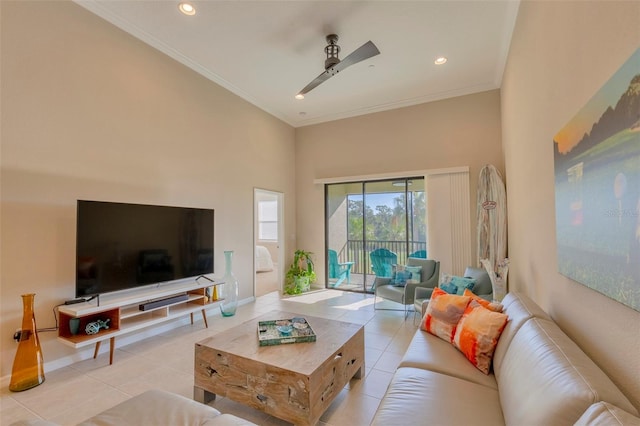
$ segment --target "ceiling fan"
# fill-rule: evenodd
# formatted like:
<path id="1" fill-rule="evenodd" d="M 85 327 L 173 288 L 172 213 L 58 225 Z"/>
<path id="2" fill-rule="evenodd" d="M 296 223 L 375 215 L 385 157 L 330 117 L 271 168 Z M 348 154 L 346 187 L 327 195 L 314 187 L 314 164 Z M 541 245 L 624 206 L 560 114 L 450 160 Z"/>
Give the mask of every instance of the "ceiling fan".
<path id="1" fill-rule="evenodd" d="M 324 49 L 327 56 L 325 63 L 325 71 L 318 76 L 300 91 L 295 98 L 302 98 L 307 93 L 328 79 L 350 66 L 374 56 L 378 55 L 380 52 L 373 42 L 369 41 L 365 43 L 342 60 L 339 59 L 340 46 L 337 45 L 338 37 L 336 34 L 330 34 L 325 37 L 328 44 Z"/>

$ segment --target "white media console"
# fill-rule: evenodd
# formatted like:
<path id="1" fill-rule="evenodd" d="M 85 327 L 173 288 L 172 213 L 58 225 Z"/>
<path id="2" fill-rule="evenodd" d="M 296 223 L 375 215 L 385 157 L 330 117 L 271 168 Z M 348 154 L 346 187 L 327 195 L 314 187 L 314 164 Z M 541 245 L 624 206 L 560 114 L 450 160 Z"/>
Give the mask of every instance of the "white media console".
<path id="1" fill-rule="evenodd" d="M 112 364 L 116 337 L 122 335 L 190 314 L 192 324 L 194 313 L 201 311 L 205 327 L 208 327 L 206 308 L 219 303 L 222 299 L 212 300 L 205 294 L 207 288 L 223 284 L 223 280 L 200 284 L 194 281 L 181 283 L 156 285 L 103 295 L 91 301 L 68 305 L 61 305 L 58 309 L 58 318 L 59 322 L 58 339 L 66 345 L 77 348 L 95 344 L 94 359 L 98 354 L 101 342 L 110 339 L 110 364 Z M 102 329 L 95 334 L 87 334 L 85 329 L 88 324 L 100 320 L 107 321 L 108 329 Z M 77 334 L 72 334 L 71 319 L 79 323 Z"/>

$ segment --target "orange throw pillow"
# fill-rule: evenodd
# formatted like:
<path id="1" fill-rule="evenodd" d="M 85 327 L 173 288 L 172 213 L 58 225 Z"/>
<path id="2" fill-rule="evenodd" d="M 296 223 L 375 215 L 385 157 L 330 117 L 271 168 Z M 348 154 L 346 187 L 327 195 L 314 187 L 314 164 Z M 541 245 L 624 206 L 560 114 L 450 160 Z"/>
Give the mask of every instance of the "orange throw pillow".
<path id="1" fill-rule="evenodd" d="M 491 302 L 486 300 L 466 288 L 463 295 L 470 297 L 484 307 L 495 312 L 503 312 L 504 307 L 501 303 L 497 302 Z"/>
<path id="2" fill-rule="evenodd" d="M 428 304 L 425 315 L 421 324 L 421 329 L 437 336 L 450 343 L 452 343 L 458 323 L 471 299 L 469 296 L 461 296 L 449 294 L 439 288 L 435 288 Z"/>
<path id="3" fill-rule="evenodd" d="M 506 314 L 495 312 L 485 308 L 473 300 L 467 307 L 456 329 L 452 344 L 457 347 L 474 366 L 487 375 L 491 367 L 492 358 L 499 338 L 507 323 L 508 317 Z"/>

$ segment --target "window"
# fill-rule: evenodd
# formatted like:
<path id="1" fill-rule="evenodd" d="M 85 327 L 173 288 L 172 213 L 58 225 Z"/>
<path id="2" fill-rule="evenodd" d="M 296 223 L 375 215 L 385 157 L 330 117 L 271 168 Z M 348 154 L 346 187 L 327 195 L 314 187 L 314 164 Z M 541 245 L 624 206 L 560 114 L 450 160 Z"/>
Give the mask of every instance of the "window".
<path id="1" fill-rule="evenodd" d="M 258 201 L 258 236 L 259 240 L 268 241 L 277 241 L 278 237 L 278 216 L 277 208 L 278 204 L 277 201 Z"/>

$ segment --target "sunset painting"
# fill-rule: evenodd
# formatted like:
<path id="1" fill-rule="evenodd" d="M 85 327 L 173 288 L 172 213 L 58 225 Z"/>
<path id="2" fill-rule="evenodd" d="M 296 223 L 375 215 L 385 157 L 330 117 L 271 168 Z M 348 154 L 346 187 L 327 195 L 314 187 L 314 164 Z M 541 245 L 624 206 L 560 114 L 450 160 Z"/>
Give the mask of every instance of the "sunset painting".
<path id="1" fill-rule="evenodd" d="M 573 118 L 554 136 L 554 157 L 558 267 L 560 273 L 640 312 L 640 49 L 638 49 Z"/>

